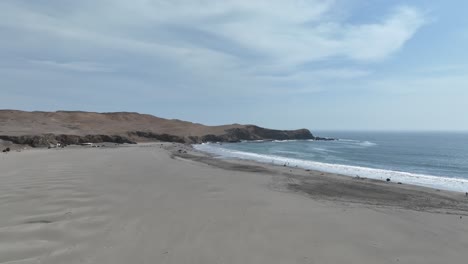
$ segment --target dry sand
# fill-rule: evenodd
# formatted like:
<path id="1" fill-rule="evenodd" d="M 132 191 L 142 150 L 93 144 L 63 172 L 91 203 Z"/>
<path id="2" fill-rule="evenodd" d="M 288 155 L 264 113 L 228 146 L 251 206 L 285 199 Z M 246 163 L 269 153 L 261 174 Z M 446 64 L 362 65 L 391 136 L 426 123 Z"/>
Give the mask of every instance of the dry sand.
<path id="1" fill-rule="evenodd" d="M 217 161 L 191 152 L 174 157 L 166 148 L 178 149 L 169 145 L 150 144 L 129 147 L 111 148 L 34 150 L 0 155 L 0 263 L 123 263 L 198 263 L 202 264 L 217 263 L 360 263 L 465 263 L 468 258 L 468 216 L 459 217 L 466 214 L 467 199 L 461 194 L 343 177 L 335 175 L 240 162 Z"/>

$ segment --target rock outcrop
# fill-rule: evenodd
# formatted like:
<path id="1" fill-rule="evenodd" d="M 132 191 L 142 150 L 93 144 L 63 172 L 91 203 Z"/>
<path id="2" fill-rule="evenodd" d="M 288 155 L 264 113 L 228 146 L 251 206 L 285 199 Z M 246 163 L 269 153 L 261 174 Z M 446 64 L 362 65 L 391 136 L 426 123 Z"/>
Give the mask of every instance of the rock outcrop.
<path id="1" fill-rule="evenodd" d="M 257 126 L 250 125 L 243 128 L 235 128 L 226 130 L 226 133 L 221 135 L 214 135 L 210 134 L 202 136 L 201 138 L 196 141 L 201 142 L 238 142 L 244 140 L 293 140 L 312 139 L 316 139 L 308 129 L 290 130 L 275 130 L 262 128 Z"/>
<path id="2" fill-rule="evenodd" d="M 128 135 L 133 138 L 140 139 L 151 140 L 155 141 L 172 142 L 183 143 L 187 143 L 186 139 L 182 137 L 168 134 L 158 134 L 150 132 L 136 131 L 134 132 L 129 132 Z"/>
<path id="3" fill-rule="evenodd" d="M 123 144 L 126 143 L 131 144 L 135 144 L 136 142 L 130 140 L 129 138 L 117 135 L 112 136 L 106 135 L 88 135 L 84 136 L 72 135 L 63 135 L 46 134 L 42 135 L 32 135 L 14 136 L 0 135 L 0 139 L 11 142 L 15 144 L 26 145 L 33 147 L 46 147 L 60 143 L 66 145 L 74 145 L 88 143 L 98 143 L 107 142 Z"/>

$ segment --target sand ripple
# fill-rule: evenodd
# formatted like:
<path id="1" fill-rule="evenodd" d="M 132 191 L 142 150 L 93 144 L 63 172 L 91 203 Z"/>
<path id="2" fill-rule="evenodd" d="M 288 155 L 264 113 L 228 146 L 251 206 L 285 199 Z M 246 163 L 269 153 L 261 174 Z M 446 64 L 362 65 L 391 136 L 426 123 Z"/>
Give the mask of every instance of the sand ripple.
<path id="1" fill-rule="evenodd" d="M 86 190 L 81 183 L 86 172 L 80 171 L 79 167 L 63 164 L 48 163 L 47 165 L 39 166 L 39 170 L 30 170 L 28 166 L 18 169 L 8 175 L 2 175 L 2 184 L 0 188 L 0 208 L 2 216 L 0 224 L 0 263 L 85 263 L 90 261 L 83 258 L 83 250 L 89 251 L 93 241 L 98 242 L 101 234 L 107 231 L 110 220 L 108 213 L 110 204 L 90 190 Z"/>

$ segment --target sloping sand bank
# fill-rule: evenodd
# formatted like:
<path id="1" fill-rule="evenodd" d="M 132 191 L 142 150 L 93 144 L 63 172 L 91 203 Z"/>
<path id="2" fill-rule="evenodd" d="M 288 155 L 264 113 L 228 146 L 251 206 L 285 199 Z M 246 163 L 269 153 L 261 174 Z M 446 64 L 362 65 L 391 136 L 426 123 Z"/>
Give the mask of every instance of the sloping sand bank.
<path id="1" fill-rule="evenodd" d="M 129 147 L 84 149 L 34 150 L 0 155 L 0 263 L 172 263 L 176 264 L 187 263 L 360 263 L 465 263 L 468 258 L 468 216 L 459 217 L 467 213 L 465 195 L 406 186 L 388 185 L 325 174 L 250 164 L 218 161 L 190 153 L 175 158 L 167 149 L 178 150 L 176 145 L 149 144 Z M 376 200 L 373 195 L 359 195 L 375 188 L 385 195 Z M 424 206 L 412 206 L 422 199 Z M 398 199 L 403 194 L 411 195 Z"/>

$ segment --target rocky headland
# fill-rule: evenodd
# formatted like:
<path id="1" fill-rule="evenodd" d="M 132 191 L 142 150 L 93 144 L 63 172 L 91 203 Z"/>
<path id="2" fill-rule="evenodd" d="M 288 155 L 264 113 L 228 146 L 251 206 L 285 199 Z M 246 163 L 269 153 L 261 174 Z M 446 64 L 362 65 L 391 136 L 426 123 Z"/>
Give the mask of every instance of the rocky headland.
<path id="1" fill-rule="evenodd" d="M 173 119 L 166 119 L 144 114 L 124 112 L 104 113 L 73 111 L 41 112 L 29 112 L 14 110 L 0 110 L 0 141 L 35 147 L 46 147 L 57 144 L 68 145 L 75 144 L 108 142 L 115 143 L 132 143 L 156 141 L 185 143 L 189 144 L 207 142 L 237 142 L 245 140 L 304 140 L 308 139 L 323 140 L 330 140 L 332 139 L 316 137 L 307 129 L 289 130 L 277 130 L 264 128 L 253 125 L 245 125 L 235 124 L 219 126 L 210 126 Z"/>

